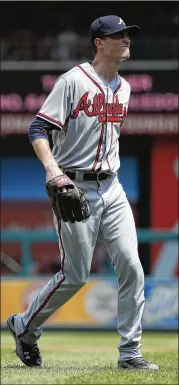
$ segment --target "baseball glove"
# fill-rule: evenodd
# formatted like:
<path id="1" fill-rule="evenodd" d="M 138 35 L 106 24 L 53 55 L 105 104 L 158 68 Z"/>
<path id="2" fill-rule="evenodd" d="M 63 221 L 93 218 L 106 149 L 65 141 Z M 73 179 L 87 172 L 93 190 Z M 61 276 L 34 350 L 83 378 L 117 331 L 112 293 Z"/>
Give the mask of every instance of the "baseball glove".
<path id="1" fill-rule="evenodd" d="M 45 184 L 46 188 L 46 191 L 52 205 L 53 210 L 58 220 L 61 219 L 65 222 L 75 223 L 75 221 L 80 222 L 86 219 L 90 216 L 90 208 L 89 203 L 84 194 L 68 177 L 67 175 L 61 175 L 52 179 Z"/>

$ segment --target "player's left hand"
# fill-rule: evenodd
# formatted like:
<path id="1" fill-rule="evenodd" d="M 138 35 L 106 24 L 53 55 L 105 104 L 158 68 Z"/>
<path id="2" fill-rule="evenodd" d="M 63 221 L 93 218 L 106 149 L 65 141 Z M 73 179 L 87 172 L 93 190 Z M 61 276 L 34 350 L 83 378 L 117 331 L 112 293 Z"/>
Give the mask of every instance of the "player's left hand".
<path id="1" fill-rule="evenodd" d="M 80 222 L 90 217 L 90 208 L 89 203 L 85 196 L 84 192 L 77 188 L 77 186 L 65 175 L 60 175 L 48 181 L 45 185 L 46 187 L 46 191 L 57 219 L 61 219 L 65 222 L 75 223 L 75 221 Z"/>

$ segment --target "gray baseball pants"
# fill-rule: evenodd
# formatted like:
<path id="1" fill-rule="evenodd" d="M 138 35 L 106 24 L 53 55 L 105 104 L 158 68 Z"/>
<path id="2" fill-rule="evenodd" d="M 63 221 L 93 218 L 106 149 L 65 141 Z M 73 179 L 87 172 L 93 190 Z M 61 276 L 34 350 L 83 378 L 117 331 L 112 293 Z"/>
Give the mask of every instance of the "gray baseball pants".
<path id="1" fill-rule="evenodd" d="M 42 334 L 42 325 L 56 310 L 62 306 L 80 290 L 85 285 L 90 273 L 93 252 L 97 239 L 102 243 L 108 254 L 114 267 L 118 283 L 118 324 L 117 328 L 120 336 L 120 341 L 118 347 L 121 360 L 142 356 L 140 351 L 142 330 L 141 323 L 145 303 L 144 294 L 144 273 L 139 259 L 136 230 L 132 211 L 121 184 L 120 184 L 116 174 L 101 182 L 82 182 L 75 181 L 76 185 L 84 191 L 91 207 L 91 215 L 89 219 L 83 222 L 73 224 L 61 222 L 59 241 L 62 268 L 46 285 L 40 292 L 24 313 L 15 315 L 15 330 L 20 339 L 25 342 L 30 344 L 34 344 Z M 54 218 L 55 225 L 57 230 L 56 218 Z"/>

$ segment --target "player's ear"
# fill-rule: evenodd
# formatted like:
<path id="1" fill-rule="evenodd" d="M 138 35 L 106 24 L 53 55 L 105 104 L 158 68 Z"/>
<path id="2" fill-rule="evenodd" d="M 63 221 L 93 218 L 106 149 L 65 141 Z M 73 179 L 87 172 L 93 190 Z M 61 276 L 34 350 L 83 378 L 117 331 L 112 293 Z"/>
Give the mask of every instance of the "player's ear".
<path id="1" fill-rule="evenodd" d="M 102 40 L 100 38 L 96 38 L 94 41 L 94 43 L 99 50 L 103 45 Z"/>

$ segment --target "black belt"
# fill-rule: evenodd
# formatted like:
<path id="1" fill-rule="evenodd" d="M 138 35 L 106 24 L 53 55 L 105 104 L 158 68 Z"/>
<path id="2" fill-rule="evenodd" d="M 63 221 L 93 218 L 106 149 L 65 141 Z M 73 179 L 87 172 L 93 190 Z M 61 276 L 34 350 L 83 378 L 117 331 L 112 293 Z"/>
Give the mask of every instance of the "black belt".
<path id="1" fill-rule="evenodd" d="M 101 172 L 95 172 L 83 173 L 83 177 L 82 180 L 87 181 L 101 181 L 105 180 L 111 176 L 113 174 L 103 172 L 99 171 Z M 76 180 L 76 172 L 65 171 L 65 174 L 72 180 Z"/>

